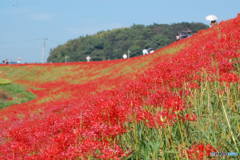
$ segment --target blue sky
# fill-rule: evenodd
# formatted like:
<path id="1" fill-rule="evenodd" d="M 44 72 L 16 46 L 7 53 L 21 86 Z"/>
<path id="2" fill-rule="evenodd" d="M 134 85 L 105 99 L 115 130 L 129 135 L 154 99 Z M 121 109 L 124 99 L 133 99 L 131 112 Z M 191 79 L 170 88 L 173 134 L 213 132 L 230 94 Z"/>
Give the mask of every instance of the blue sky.
<path id="1" fill-rule="evenodd" d="M 38 62 L 42 61 L 42 55 L 43 39 L 47 37 L 46 46 L 48 54 L 51 47 L 52 49 L 59 45 L 64 43 L 69 40 L 88 34 L 93 34 L 99 31 L 115 28 L 126 27 L 136 24 L 143 24 L 147 25 L 155 23 L 168 24 L 179 22 L 199 22 L 208 23 L 205 19 L 206 16 L 210 14 L 214 14 L 218 16 L 220 20 L 225 20 L 236 17 L 237 13 L 240 12 L 240 0 L 163 0 L 79 0 L 0 0 L 0 60 L 6 58 L 13 62 L 20 56 L 24 62 Z"/>

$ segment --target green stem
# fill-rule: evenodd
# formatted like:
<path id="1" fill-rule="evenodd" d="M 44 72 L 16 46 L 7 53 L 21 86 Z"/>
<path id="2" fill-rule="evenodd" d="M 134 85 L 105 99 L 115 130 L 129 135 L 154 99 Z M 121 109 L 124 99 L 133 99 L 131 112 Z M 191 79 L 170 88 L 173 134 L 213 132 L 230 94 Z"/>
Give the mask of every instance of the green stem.
<path id="1" fill-rule="evenodd" d="M 230 123 L 226 110 L 226 109 L 223 103 L 222 98 L 221 100 L 222 106 L 225 117 L 225 118 L 227 122 L 228 127 L 231 134 L 232 139 L 235 145 L 237 151 L 239 152 L 239 150 L 237 146 L 236 140 L 233 133 Z"/>

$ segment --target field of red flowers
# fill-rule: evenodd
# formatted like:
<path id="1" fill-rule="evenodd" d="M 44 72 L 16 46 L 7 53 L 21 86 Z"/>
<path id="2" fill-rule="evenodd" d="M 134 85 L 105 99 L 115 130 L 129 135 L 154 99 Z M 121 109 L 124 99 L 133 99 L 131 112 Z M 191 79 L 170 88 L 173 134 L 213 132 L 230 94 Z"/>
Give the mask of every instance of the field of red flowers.
<path id="1" fill-rule="evenodd" d="M 198 160 L 227 158 L 211 156 L 211 152 L 239 152 L 240 144 L 240 117 L 240 88 L 239 83 L 240 63 L 240 16 L 233 19 L 226 21 L 206 30 L 201 31 L 189 38 L 174 43 L 149 55 L 123 60 L 92 62 L 47 64 L 0 65 L 0 78 L 8 79 L 12 83 L 20 85 L 36 95 L 35 99 L 19 104 L 11 105 L 0 110 L 0 159 L 7 160 L 60 160 L 95 159 L 185 159 Z"/>

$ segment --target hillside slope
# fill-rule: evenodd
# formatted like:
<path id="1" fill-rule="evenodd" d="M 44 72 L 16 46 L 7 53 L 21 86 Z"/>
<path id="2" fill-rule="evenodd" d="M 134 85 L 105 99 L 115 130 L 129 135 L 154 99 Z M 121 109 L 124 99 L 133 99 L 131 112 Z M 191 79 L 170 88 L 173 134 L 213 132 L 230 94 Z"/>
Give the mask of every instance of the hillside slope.
<path id="1" fill-rule="evenodd" d="M 193 159 L 191 160 L 211 158 L 210 152 L 239 152 L 240 145 L 239 126 L 240 117 L 239 102 L 240 93 L 239 78 L 240 68 L 239 64 L 240 50 L 240 16 L 227 21 L 206 30 L 201 31 L 189 38 L 174 43 L 149 55 L 123 60 L 83 63 L 41 64 L 17 65 L 0 65 L 0 78 L 11 80 L 11 83 L 21 85 L 36 95 L 35 99 L 25 103 L 13 105 L 0 110 L 0 159 L 99 159 Z"/>
<path id="2" fill-rule="evenodd" d="M 128 28 L 122 28 L 99 32 L 93 35 L 82 36 L 76 39 L 71 40 L 66 43 L 59 46 L 51 50 L 50 55 L 48 58 L 48 62 L 64 62 L 66 61 L 71 62 L 82 61 L 86 61 L 86 56 L 91 56 L 91 60 L 94 61 L 119 59 L 122 58 L 122 55 L 130 51 L 130 57 L 135 57 L 141 55 L 144 48 L 152 48 L 155 50 L 163 47 L 170 44 L 176 40 L 176 35 L 180 32 L 190 29 L 193 34 L 202 29 L 208 28 L 208 26 L 204 24 L 200 23 L 191 23 L 181 22 L 183 23 L 170 24 L 172 25 L 164 24 L 155 24 L 147 26 L 143 25 L 134 25 Z"/>
<path id="3" fill-rule="evenodd" d="M 156 58 L 161 57 L 161 61 L 169 57 L 184 48 L 187 44 L 186 42 L 177 44 L 172 47 L 168 47 L 164 49 L 156 51 L 155 53 L 150 56 L 144 56 L 124 60 L 104 61 L 98 62 L 66 63 L 59 63 L 39 64 L 35 64 L 7 65 L 1 65 L 0 70 L 0 77 L 10 80 L 14 84 L 19 84 L 37 95 L 37 99 L 29 103 L 30 105 L 37 104 L 43 105 L 49 101 L 53 102 L 56 98 L 64 100 L 70 97 L 78 97 L 80 94 L 82 98 L 86 94 L 87 96 L 92 93 L 97 93 L 105 90 L 109 90 L 120 86 L 130 79 L 135 79 L 136 77 L 156 64 L 155 62 Z M 14 106 L 10 107 L 12 108 L 7 108 L 6 110 L 14 108 Z M 84 88 L 83 93 L 80 88 Z M 29 105 L 27 104 L 21 105 L 23 106 Z M 16 106 L 19 108 L 19 105 Z"/>

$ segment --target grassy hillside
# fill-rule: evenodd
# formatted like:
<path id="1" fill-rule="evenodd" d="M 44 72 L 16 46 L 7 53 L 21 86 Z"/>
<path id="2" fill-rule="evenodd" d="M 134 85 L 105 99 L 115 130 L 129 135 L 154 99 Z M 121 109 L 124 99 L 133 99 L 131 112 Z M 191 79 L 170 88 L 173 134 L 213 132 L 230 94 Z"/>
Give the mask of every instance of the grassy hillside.
<path id="1" fill-rule="evenodd" d="M 189 160 L 221 159 L 238 158 L 237 156 L 213 156 L 215 152 L 239 152 L 240 144 L 240 115 L 240 84 L 240 64 L 240 16 L 205 30 L 201 31 L 189 38 L 174 43 L 149 55 L 123 60 L 81 63 L 36 64 L 20 65 L 0 65 L 0 78 L 9 80 L 13 84 L 20 85 L 27 92 L 36 96 L 20 104 L 11 105 L 0 110 L 0 159 L 35 159 L 39 160 L 50 159 L 64 160 L 69 159 L 75 160 L 80 159 L 127 159 L 131 160 L 146 159 L 159 159 L 170 160 L 174 159 Z M 8 97 L 13 98 L 18 95 L 8 93 Z"/>
<path id="2" fill-rule="evenodd" d="M 89 95 L 90 92 L 99 92 L 115 88 L 130 79 L 134 79 L 148 69 L 155 65 L 154 60 L 159 57 L 162 57 L 162 59 L 167 58 L 172 55 L 184 48 L 187 43 L 181 43 L 171 47 L 167 48 L 158 51 L 150 56 L 145 56 L 124 60 L 104 61 L 100 62 L 78 63 L 69 63 L 39 64 L 17 65 L 3 65 L 0 67 L 1 77 L 9 79 L 13 82 L 23 86 L 34 93 L 38 96 L 33 103 L 42 103 L 50 100 L 49 97 L 51 97 L 51 102 L 55 97 L 62 98 L 69 97 L 69 94 L 74 94 L 74 92 L 78 92 L 79 95 L 79 88 L 75 90 L 72 88 L 78 87 L 84 87 L 90 90 L 85 94 Z"/>

